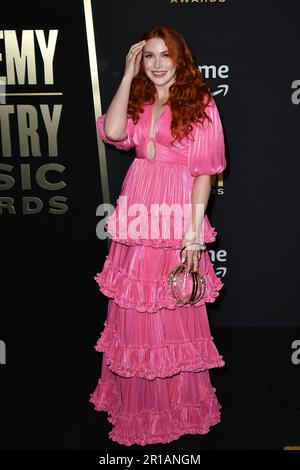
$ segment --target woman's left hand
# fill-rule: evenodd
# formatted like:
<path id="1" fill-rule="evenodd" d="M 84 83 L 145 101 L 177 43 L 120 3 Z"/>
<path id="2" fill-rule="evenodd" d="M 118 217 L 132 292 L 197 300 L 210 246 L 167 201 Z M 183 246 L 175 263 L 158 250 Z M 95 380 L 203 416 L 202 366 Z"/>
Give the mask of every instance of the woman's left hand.
<path id="1" fill-rule="evenodd" d="M 181 253 L 181 261 L 185 263 L 186 265 L 186 271 L 190 271 L 192 269 L 195 273 L 198 269 L 199 262 L 201 258 L 202 250 L 198 249 L 196 249 L 196 245 L 192 245 L 192 247 L 187 246 Z M 183 239 L 181 248 L 182 248 L 192 242 L 190 241 L 192 240 L 187 240 Z"/>

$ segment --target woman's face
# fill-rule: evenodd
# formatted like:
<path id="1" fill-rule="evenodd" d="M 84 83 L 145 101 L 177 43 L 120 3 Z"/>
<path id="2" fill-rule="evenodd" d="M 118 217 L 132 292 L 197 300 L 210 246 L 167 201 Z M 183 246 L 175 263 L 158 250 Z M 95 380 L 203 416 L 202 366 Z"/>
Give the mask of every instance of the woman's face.
<path id="1" fill-rule="evenodd" d="M 143 62 L 145 73 L 150 80 L 157 86 L 162 86 L 167 85 L 168 87 L 175 82 L 176 66 L 170 56 L 169 57 L 168 49 L 164 41 L 160 38 L 150 38 L 146 43 L 143 49 Z M 162 72 L 164 73 L 157 73 Z"/>

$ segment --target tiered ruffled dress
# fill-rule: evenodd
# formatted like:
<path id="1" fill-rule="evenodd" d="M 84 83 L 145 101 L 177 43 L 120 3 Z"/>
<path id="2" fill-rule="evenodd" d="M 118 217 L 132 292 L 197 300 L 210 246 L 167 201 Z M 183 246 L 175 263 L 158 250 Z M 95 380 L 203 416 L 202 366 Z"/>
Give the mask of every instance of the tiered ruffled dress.
<path id="1" fill-rule="evenodd" d="M 204 128 L 194 125 L 193 130 L 194 141 L 186 139 L 172 147 L 170 143 L 173 138 L 170 131 L 171 109 L 167 104 L 156 123 L 154 137 L 150 137 L 153 104 L 145 103 L 139 121 L 135 124 L 128 116 L 127 139 L 118 142 L 109 140 L 104 133 L 105 114 L 97 118 L 97 129 L 102 140 L 122 150 L 135 149 L 135 158 L 130 166 L 123 183 L 115 212 L 109 217 L 105 228 L 112 236 L 113 240 L 101 272 L 94 276 L 101 292 L 109 298 L 107 315 L 102 332 L 95 347 L 96 351 L 103 352 L 101 374 L 97 386 L 89 398 L 97 411 L 106 411 L 113 427 L 109 434 L 110 439 L 123 445 L 165 443 L 175 440 L 185 434 L 205 434 L 221 420 L 220 404 L 210 380 L 209 369 L 223 366 L 225 362 L 215 346 L 210 330 L 205 302 L 214 302 L 223 284 L 215 272 L 208 251 L 203 252 L 198 266 L 205 276 L 206 290 L 204 298 L 194 305 L 178 306 L 168 287 L 167 276 L 171 269 L 180 262 L 179 256 L 181 241 L 174 227 L 179 220 L 186 227 L 191 216 L 176 214 L 171 217 L 171 228 L 166 237 L 163 231 L 163 217 L 159 213 L 153 216 L 160 233 L 151 230 L 148 218 L 152 204 L 190 204 L 194 177 L 203 174 L 213 175 L 222 172 L 226 166 L 223 131 L 216 103 L 213 98 L 205 110 L 213 122 L 205 121 Z M 124 219 L 123 199 L 127 204 L 127 209 L 133 204 L 142 204 L 148 209 L 147 216 L 141 219 L 136 231 L 124 230 L 124 220 L 130 221 L 129 211 Z M 214 242 L 217 234 L 205 214 L 202 229 L 205 243 Z M 148 147 L 149 139 L 153 142 L 155 153 L 153 159 L 149 158 Z"/>

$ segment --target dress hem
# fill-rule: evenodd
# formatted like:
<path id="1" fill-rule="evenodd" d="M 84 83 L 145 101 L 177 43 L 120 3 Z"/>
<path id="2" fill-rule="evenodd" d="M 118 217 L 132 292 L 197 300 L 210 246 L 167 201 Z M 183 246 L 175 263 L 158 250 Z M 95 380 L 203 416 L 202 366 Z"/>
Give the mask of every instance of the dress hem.
<path id="1" fill-rule="evenodd" d="M 114 427 L 108 434 L 110 439 L 122 445 L 129 446 L 135 444 L 145 446 L 143 445 L 158 443 L 167 443 L 179 439 L 181 436 L 191 434 L 206 434 L 210 431 L 210 427 L 218 424 L 221 420 L 221 411 L 222 405 L 219 403 L 215 394 L 217 388 L 213 387 L 211 395 L 197 404 L 184 404 L 177 403 L 168 411 L 145 410 L 138 414 L 133 414 L 127 415 L 120 413 L 120 400 L 116 392 L 115 385 L 111 382 L 102 383 L 101 378 L 96 388 L 90 396 L 89 402 L 94 405 L 94 409 L 99 412 L 103 411 L 108 413 L 108 420 Z"/>

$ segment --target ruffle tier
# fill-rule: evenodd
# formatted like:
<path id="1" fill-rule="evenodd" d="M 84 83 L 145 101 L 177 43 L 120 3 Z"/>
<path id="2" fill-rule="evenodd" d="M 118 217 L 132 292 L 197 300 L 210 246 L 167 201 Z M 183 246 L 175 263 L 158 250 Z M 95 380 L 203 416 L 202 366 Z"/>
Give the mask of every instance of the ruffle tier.
<path id="1" fill-rule="evenodd" d="M 205 434 L 209 432 L 210 427 L 220 422 L 220 413 L 221 407 L 215 394 L 216 390 L 210 383 L 208 370 L 197 374 L 186 372 L 164 379 L 156 378 L 153 382 L 138 378 L 124 379 L 112 373 L 108 368 L 106 362 L 106 355 L 103 354 L 102 373 L 97 385 L 89 400 L 97 411 L 105 411 L 109 414 L 108 421 L 113 425 L 113 429 L 109 432 L 110 439 L 124 445 L 129 446 L 134 444 L 145 445 L 155 443 L 165 443 L 173 441 L 186 434 Z"/>
<path id="2" fill-rule="evenodd" d="M 157 160 L 154 165 L 143 159 L 135 158 L 130 167 L 123 182 L 120 194 L 116 202 L 116 207 L 114 211 L 106 220 L 105 229 L 114 241 L 128 245 L 139 245 L 164 248 L 180 249 L 183 236 L 190 224 L 191 210 L 191 197 L 194 179 L 189 172 L 188 168 L 182 165 L 174 164 L 167 164 Z M 215 242 L 218 232 L 211 225 L 206 213 L 204 215 L 203 222 L 199 236 L 201 241 L 208 243 Z M 158 207 L 167 212 L 156 211 Z"/>
<path id="3" fill-rule="evenodd" d="M 97 352 L 105 352 L 109 369 L 116 374 L 126 378 L 137 377 L 152 380 L 158 377 L 163 378 L 172 376 L 181 372 L 198 372 L 213 368 L 225 366 L 223 356 L 219 354 L 210 332 L 205 305 L 198 309 L 188 310 L 178 309 L 174 311 L 162 309 L 155 315 L 137 314 L 134 309 L 119 308 L 111 299 L 108 310 L 108 317 L 104 324 L 104 328 L 95 346 Z M 125 337 L 124 330 L 127 332 Z"/>
<path id="4" fill-rule="evenodd" d="M 113 299 L 120 307 L 133 308 L 140 312 L 154 313 L 163 308 L 174 309 L 179 308 L 168 285 L 168 275 L 172 268 L 180 263 L 178 253 L 172 249 L 158 250 L 152 247 L 138 246 L 128 247 L 113 241 L 110 252 L 106 257 L 102 271 L 97 273 L 94 278 L 103 294 Z M 207 302 L 214 302 L 224 284 L 215 272 L 208 251 L 203 251 L 198 267 L 205 277 L 206 287 L 204 297 L 194 305 L 198 307 Z M 184 308 L 190 309 L 192 305 L 186 304 Z"/>

